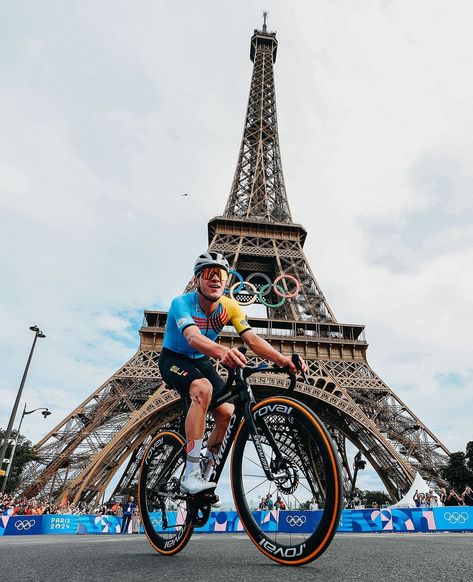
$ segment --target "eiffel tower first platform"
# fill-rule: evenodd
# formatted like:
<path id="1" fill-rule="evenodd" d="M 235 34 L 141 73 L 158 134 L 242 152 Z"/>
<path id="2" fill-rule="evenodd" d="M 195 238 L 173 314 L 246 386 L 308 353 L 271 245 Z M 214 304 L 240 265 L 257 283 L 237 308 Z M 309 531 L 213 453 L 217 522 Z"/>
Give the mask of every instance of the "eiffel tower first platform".
<path id="1" fill-rule="evenodd" d="M 293 223 L 286 194 L 280 155 L 273 70 L 278 48 L 276 33 L 268 32 L 265 23 L 261 31 L 256 30 L 251 38 L 250 59 L 254 63 L 242 142 L 230 194 L 223 215 L 212 218 L 208 224 L 209 250 L 222 252 L 246 284 L 236 286 L 235 297 L 243 303 L 253 300 L 266 306 L 267 318 L 248 317 L 250 324 L 256 332 L 285 354 L 298 353 L 308 362 L 309 371 L 306 382 L 297 382 L 297 394 L 325 421 L 337 446 L 347 488 L 352 478 L 346 450 L 347 439 L 364 454 L 393 498 L 406 492 L 418 471 L 427 480 L 440 483 L 439 471 L 447 462 L 448 450 L 368 365 L 366 354 L 367 348 L 363 325 L 338 323 L 314 276 L 303 250 L 307 233 L 303 226 Z M 123 464 L 127 464 L 115 491 L 127 493 L 135 490 L 139 464 L 145 445 L 161 426 L 177 424 L 181 415 L 180 398 L 161 379 L 157 363 L 162 344 L 167 314 L 161 311 L 145 311 L 138 352 L 36 445 L 40 460 L 26 467 L 23 493 L 28 497 L 40 496 L 58 500 L 67 495 L 69 501 L 99 503 L 112 479 Z M 287 389 L 288 382 L 283 377 L 254 376 L 256 398 Z M 240 337 L 229 328 L 224 328 L 220 341 L 227 346 L 241 346 Z M 294 295 L 294 280 L 280 275 L 289 275 L 300 281 L 300 292 Z M 229 284 L 238 283 L 241 279 L 234 275 Z M 250 362 L 258 361 L 250 352 Z M 282 295 L 293 295 L 286 300 Z"/>

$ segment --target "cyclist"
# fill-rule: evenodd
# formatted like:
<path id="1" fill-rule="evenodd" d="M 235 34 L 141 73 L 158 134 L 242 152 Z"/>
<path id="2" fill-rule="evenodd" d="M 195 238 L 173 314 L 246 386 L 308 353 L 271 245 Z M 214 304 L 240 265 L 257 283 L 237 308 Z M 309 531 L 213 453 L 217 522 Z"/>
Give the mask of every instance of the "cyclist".
<path id="1" fill-rule="evenodd" d="M 210 361 L 210 357 L 219 360 L 228 367 L 244 367 L 248 361 L 237 348 L 227 348 L 215 342 L 225 325 L 230 322 L 246 344 L 255 354 L 280 366 L 288 367 L 295 375 L 297 370 L 290 357 L 280 353 L 252 331 L 238 302 L 224 295 L 225 285 L 229 275 L 229 263 L 222 254 L 215 252 L 205 252 L 198 257 L 194 266 L 194 285 L 196 290 L 174 298 L 169 310 L 159 366 L 164 381 L 179 392 L 183 400 L 190 399 L 191 403 L 185 419 L 186 452 L 187 456 L 185 471 L 181 483 L 181 492 L 195 494 L 216 488 L 216 483 L 208 481 L 212 472 L 213 464 L 234 409 L 232 403 L 223 403 L 211 411 L 216 424 L 209 437 L 205 457 L 207 465 L 201 474 L 200 459 L 207 411 L 212 399 L 216 399 L 221 394 L 224 383 Z M 306 364 L 301 360 L 302 369 L 306 370 Z"/>

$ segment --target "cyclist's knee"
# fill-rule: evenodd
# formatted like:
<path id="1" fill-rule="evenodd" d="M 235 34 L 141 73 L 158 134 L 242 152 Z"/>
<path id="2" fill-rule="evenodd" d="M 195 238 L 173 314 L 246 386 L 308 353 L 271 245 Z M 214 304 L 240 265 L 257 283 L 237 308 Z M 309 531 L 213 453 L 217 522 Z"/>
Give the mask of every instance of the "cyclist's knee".
<path id="1" fill-rule="evenodd" d="M 205 378 L 197 379 L 192 382 L 190 387 L 189 394 L 192 402 L 200 406 L 208 407 L 210 403 L 212 396 L 213 389 L 210 381 Z"/>

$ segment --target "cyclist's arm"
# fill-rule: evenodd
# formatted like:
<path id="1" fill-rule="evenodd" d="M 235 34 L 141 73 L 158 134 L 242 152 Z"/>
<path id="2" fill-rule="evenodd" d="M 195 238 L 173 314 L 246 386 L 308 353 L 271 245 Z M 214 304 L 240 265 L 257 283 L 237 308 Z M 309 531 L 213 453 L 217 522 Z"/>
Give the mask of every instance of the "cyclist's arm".
<path id="1" fill-rule="evenodd" d="M 264 359 L 269 360 L 280 366 L 288 367 L 292 373 L 297 374 L 298 370 L 293 363 L 291 357 L 285 356 L 276 350 L 265 340 L 257 335 L 250 329 L 241 334 L 241 336 L 246 345 L 257 355 Z M 302 359 L 301 361 L 303 370 L 306 371 L 306 366 Z"/>
<path id="2" fill-rule="evenodd" d="M 191 325 L 184 329 L 183 334 L 191 347 L 199 352 L 208 356 L 222 361 L 222 363 L 230 367 L 244 367 L 247 362 L 245 356 L 235 348 L 230 349 L 220 345 L 203 335 L 197 326 Z"/>

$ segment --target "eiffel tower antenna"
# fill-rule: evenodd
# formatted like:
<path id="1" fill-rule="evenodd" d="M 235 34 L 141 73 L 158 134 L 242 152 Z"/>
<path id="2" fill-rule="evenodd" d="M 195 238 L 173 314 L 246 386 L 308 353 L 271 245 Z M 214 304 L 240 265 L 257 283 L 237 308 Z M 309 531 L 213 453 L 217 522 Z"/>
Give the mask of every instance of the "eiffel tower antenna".
<path id="1" fill-rule="evenodd" d="M 441 483 L 440 470 L 448 461 L 448 450 L 369 366 L 363 325 L 338 323 L 316 280 L 303 251 L 307 231 L 292 221 L 283 175 L 279 143 L 273 70 L 278 48 L 275 32 L 267 32 L 265 13 L 262 31 L 254 30 L 249 50 L 253 68 L 242 140 L 233 181 L 224 213 L 210 220 L 208 227 L 209 250 L 223 252 L 247 286 L 239 287 L 236 275 L 230 281 L 235 297 L 242 303 L 258 302 L 266 307 L 266 318 L 249 317 L 250 326 L 283 353 L 299 352 L 309 365 L 308 382 L 297 384 L 298 397 L 315 410 L 327 425 L 336 443 L 348 492 L 352 479 L 346 449 L 347 440 L 360 450 L 375 470 L 393 498 L 406 492 L 418 471 L 429 480 Z M 99 502 L 113 477 L 123 463 L 128 463 L 115 491 L 135 493 L 138 469 L 145 445 L 161 426 L 177 427 L 181 413 L 180 397 L 162 382 L 157 362 L 161 350 L 167 312 L 145 311 L 138 352 L 36 445 L 39 461 L 28 464 L 23 492 L 28 497 L 43 495 L 57 501 L 67 495 L 70 501 Z M 258 399 L 287 386 L 287 381 L 263 376 L 255 377 L 254 392 Z M 227 346 L 240 345 L 239 337 L 231 330 L 225 329 L 220 341 Z M 300 292 L 294 293 L 287 274 L 300 282 Z M 281 301 L 281 294 L 293 296 Z M 250 363 L 258 360 L 250 355 Z"/>
<path id="2" fill-rule="evenodd" d="M 267 19 L 268 13 L 265 9 L 265 11 L 263 11 L 263 27 L 262 31 L 265 33 L 267 32 L 266 17 Z"/>

